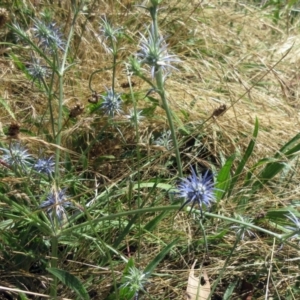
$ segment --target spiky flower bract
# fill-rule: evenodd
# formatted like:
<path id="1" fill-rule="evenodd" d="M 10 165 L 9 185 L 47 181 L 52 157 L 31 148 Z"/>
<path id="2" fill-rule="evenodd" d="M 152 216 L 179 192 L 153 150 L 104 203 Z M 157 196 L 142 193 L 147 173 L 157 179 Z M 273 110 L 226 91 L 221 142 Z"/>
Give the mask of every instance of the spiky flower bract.
<path id="1" fill-rule="evenodd" d="M 43 158 L 38 159 L 36 163 L 35 163 L 33 167 L 35 171 L 36 171 L 39 173 L 44 173 L 48 175 L 49 177 L 53 172 L 54 174 L 54 169 L 55 163 L 53 159 L 53 157 L 51 157 L 47 159 Z"/>
<path id="2" fill-rule="evenodd" d="M 147 274 L 143 273 L 144 272 L 135 267 L 131 267 L 128 271 L 128 274 L 124 276 L 122 281 L 123 281 L 122 287 L 127 287 L 132 291 L 133 291 L 135 295 L 137 295 L 139 291 L 145 291 L 144 287 L 147 282 Z"/>
<path id="3" fill-rule="evenodd" d="M 133 126 L 134 125 L 136 121 L 137 124 L 145 117 L 141 115 L 142 113 L 142 111 L 137 111 L 135 115 L 135 113 L 134 109 L 130 109 L 129 112 L 129 114 L 125 116 Z"/>
<path id="4" fill-rule="evenodd" d="M 192 209 L 196 203 L 198 204 L 202 215 L 202 208 L 203 204 L 208 208 L 215 200 L 214 191 L 216 190 L 214 187 L 213 174 L 208 170 L 202 175 L 197 176 L 195 171 L 191 166 L 191 175 L 186 178 L 181 179 L 181 183 L 178 186 L 178 191 L 177 195 L 186 199 L 186 200 L 180 208 L 181 209 L 188 204 L 192 204 Z"/>
<path id="5" fill-rule="evenodd" d="M 177 69 L 171 65 L 171 62 L 179 62 L 180 60 L 174 55 L 170 55 L 167 50 L 167 45 L 164 38 L 160 36 L 156 37 L 154 31 L 153 24 L 150 29 L 147 30 L 148 34 L 148 39 L 141 33 L 140 49 L 137 56 L 140 60 L 141 65 L 145 64 L 151 66 L 151 73 L 152 79 L 155 75 L 155 74 L 159 68 L 166 70 L 170 68 Z"/>
<path id="6" fill-rule="evenodd" d="M 144 71 L 145 71 L 142 67 L 140 62 L 136 57 L 132 56 L 129 57 L 129 62 L 127 63 L 128 71 L 130 74 L 138 76 L 143 76 Z"/>
<path id="7" fill-rule="evenodd" d="M 34 21 L 34 25 L 33 30 L 35 38 L 37 38 L 39 46 L 45 51 L 54 52 L 58 50 L 59 49 L 63 51 L 64 51 L 65 45 L 62 35 L 59 29 L 60 28 L 57 28 L 55 23 L 51 23 L 47 24 L 37 19 L 35 20 Z"/>
<path id="8" fill-rule="evenodd" d="M 31 75 L 32 79 L 33 83 L 34 82 L 37 80 L 39 83 L 39 84 L 47 77 L 49 73 L 47 68 L 40 63 L 40 59 L 33 58 L 33 61 L 31 65 L 28 69 L 28 73 Z"/>
<path id="9" fill-rule="evenodd" d="M 102 104 L 101 104 L 100 108 L 104 110 L 104 113 L 110 116 L 110 117 L 114 117 L 115 114 L 119 114 L 122 113 L 121 106 L 122 102 L 120 94 L 115 93 L 112 89 L 107 89 L 107 94 L 104 96 L 100 95 L 103 100 Z"/>
<path id="10" fill-rule="evenodd" d="M 32 163 L 32 156 L 27 152 L 29 151 L 18 142 L 14 143 L 12 143 L 8 149 L 4 148 L 0 148 L 0 150 L 4 153 L 1 158 L 3 162 L 12 167 L 17 168 L 24 170 L 28 167 L 30 167 Z"/>
<path id="11" fill-rule="evenodd" d="M 236 219 L 246 224 L 240 224 L 230 226 L 230 228 L 234 230 L 237 236 L 240 236 L 240 239 L 243 241 L 246 235 L 249 237 L 255 237 L 255 235 L 249 228 L 249 224 L 252 224 L 253 220 L 252 218 L 244 216 L 238 215 L 236 215 Z"/>
<path id="12" fill-rule="evenodd" d="M 55 217 L 60 225 L 62 225 L 63 221 L 66 219 L 67 215 L 65 208 L 73 206 L 73 204 L 69 201 L 67 201 L 66 189 L 60 189 L 56 190 L 55 188 L 52 188 L 51 192 L 47 195 L 46 199 L 39 207 L 46 210 L 52 222 L 53 222 Z"/>
<path id="13" fill-rule="evenodd" d="M 294 232 L 295 234 L 291 237 L 295 237 L 299 235 L 300 233 L 300 219 L 295 216 L 295 214 L 290 211 L 290 215 L 286 215 L 287 218 L 291 221 L 292 221 L 295 226 L 294 227 L 290 226 L 286 226 L 286 228 Z"/>
<path id="14" fill-rule="evenodd" d="M 110 39 L 112 41 L 116 42 L 117 40 L 117 38 L 121 31 L 121 28 L 114 28 L 106 18 L 106 17 L 102 18 L 101 17 L 100 27 L 100 31 L 106 39 Z"/>
<path id="15" fill-rule="evenodd" d="M 171 135 L 171 131 L 169 130 L 164 132 L 163 133 L 163 134 L 153 142 L 155 143 L 153 144 L 164 147 L 168 150 L 169 150 L 173 147 L 173 143 Z"/>
<path id="16" fill-rule="evenodd" d="M 28 40 L 28 35 L 26 31 L 22 29 L 18 23 L 14 23 L 13 25 L 12 23 L 12 28 L 14 32 L 16 38 L 16 42 L 20 43 L 21 42 L 25 42 L 27 38 Z"/>

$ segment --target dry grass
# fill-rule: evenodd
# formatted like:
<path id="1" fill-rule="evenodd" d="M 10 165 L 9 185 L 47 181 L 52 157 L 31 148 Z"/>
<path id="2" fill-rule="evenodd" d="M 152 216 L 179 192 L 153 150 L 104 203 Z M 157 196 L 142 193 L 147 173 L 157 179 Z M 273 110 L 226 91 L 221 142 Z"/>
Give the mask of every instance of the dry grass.
<path id="1" fill-rule="evenodd" d="M 270 18 L 270 9 L 262 10 L 252 5 L 243 3 L 225 3 L 221 6 L 218 1 L 203 2 L 170 0 L 163 3 L 160 15 L 160 30 L 168 39 L 170 51 L 178 55 L 182 62 L 167 82 L 167 93 L 172 108 L 183 123 L 193 128 L 194 136 L 201 136 L 210 158 L 202 156 L 200 149 L 184 154 L 185 167 L 196 162 L 210 166 L 214 157 L 216 170 L 221 166 L 221 156 L 226 158 L 236 151 L 243 154 L 252 136 L 256 117 L 259 121 L 260 127 L 254 154 L 247 165 L 251 166 L 261 158 L 271 156 L 286 142 L 299 132 L 299 83 L 298 66 L 299 58 L 298 35 L 299 25 L 297 20 L 287 29 L 284 17 L 277 25 Z M 80 16 L 76 25 L 74 41 L 72 48 L 76 65 L 66 76 L 64 104 L 69 108 L 78 103 L 88 106 L 88 99 L 91 95 L 88 84 L 90 74 L 97 69 L 111 66 L 111 57 L 97 39 L 99 17 L 107 15 L 117 27 L 123 27 L 127 35 L 120 44 L 122 50 L 119 59 L 125 61 L 129 55 L 136 52 L 136 41 L 139 37 L 139 33 L 149 21 L 149 16 L 141 8 L 135 7 L 140 1 L 94 1 L 90 17 Z M 195 258 L 201 260 L 204 253 L 202 235 L 192 218 L 187 218 L 186 213 L 181 213 L 173 219 L 173 215 L 165 218 L 153 233 L 143 236 L 140 248 L 142 268 L 162 249 L 163 241 L 171 241 L 177 236 L 181 237 L 180 246 L 154 271 L 160 275 L 151 280 L 148 289 L 151 299 L 182 299 L 188 275 L 188 270 Z M 277 253 L 278 243 L 274 248 L 272 239 L 259 234 L 256 239 L 249 239 L 240 243 L 219 287 L 218 294 L 222 295 L 230 282 L 240 278 L 253 283 L 256 299 L 264 299 L 265 287 L 271 253 L 275 253 L 277 263 L 273 265 L 271 293 L 276 296 L 275 289 L 282 297 L 297 278 L 298 266 L 288 259 L 298 257 L 299 253 L 287 247 Z M 36 139 L 29 139 L 26 132 L 22 133 L 31 148 L 45 138 L 28 120 L 35 120 L 42 114 L 47 101 L 44 95 L 37 91 L 7 55 L 11 49 L 27 63 L 30 57 L 15 45 L 9 47 L 0 45 L 0 94 L 24 130 L 28 130 Z M 103 140 L 92 156 L 91 166 L 95 155 L 114 155 L 118 160 L 103 165 L 92 173 L 100 176 L 106 183 L 118 183 L 127 178 L 132 167 L 129 162 L 120 158 L 125 151 L 122 140 Z M 155 117 L 145 120 L 141 126 L 141 148 L 151 157 L 157 156 L 153 163 L 143 170 L 143 178 L 147 179 L 157 174 L 167 174 L 165 163 L 171 153 L 160 152 L 147 145 L 151 132 L 159 132 L 167 127 L 164 111 L 157 107 Z M 283 188 L 280 195 L 268 189 L 255 196 L 250 206 L 244 208 L 253 216 L 274 208 L 283 206 L 300 196 L 300 191 L 295 185 Z M 209 243 L 210 257 L 205 263 L 210 278 L 216 278 L 235 240 L 235 234 L 229 230 L 221 241 Z M 99 128 L 103 122 L 99 116 L 92 116 L 86 111 L 75 123 L 68 123 L 63 133 L 64 147 L 71 148 L 73 135 L 96 134 L 92 126 L 98 123 Z M 94 273 L 94 299 L 103 299 L 111 287 L 110 271 L 97 272 L 96 267 L 86 267 L 86 271 L 81 270 L 78 276 L 84 278 Z M 63 7 L 54 6 L 58 24 L 64 24 L 63 32 L 68 32 L 71 18 L 69 5 L 64 0 Z M 106 71 L 96 75 L 92 83 L 93 88 L 100 93 L 110 86 L 112 72 Z M 220 214 L 231 216 L 236 208 L 234 195 L 229 199 L 222 200 L 217 209 Z M 134 77 L 135 91 L 141 94 L 138 100 L 138 108 L 150 107 L 150 103 L 141 99 L 147 92 L 147 85 Z M 117 90 L 128 94 L 129 90 L 121 85 L 127 81 L 123 62 L 117 70 Z M 80 250 L 71 260 L 96 264 L 94 255 Z M 206 224 L 207 235 L 212 235 L 226 224 L 215 220 Z M 1 126 L 5 128 L 13 121 L 11 115 L 2 107 L 0 113 Z M 35 6 L 29 1 L 24 1 L 36 15 L 48 4 L 41 1 Z M 124 136 L 127 143 L 133 145 L 134 140 L 130 126 L 124 125 Z M 211 118 L 214 110 L 224 103 L 228 109 L 223 115 Z M 116 275 L 121 276 L 124 266 L 120 264 L 116 267 Z M 97 286 L 97 278 L 103 276 L 103 272 L 107 272 L 106 280 L 101 279 L 101 285 Z M 77 265 L 70 262 L 65 266 L 75 272 Z M 130 255 L 126 249 L 123 255 Z M 55 150 L 49 145 L 50 152 Z M 238 299 L 238 293 L 232 299 Z"/>

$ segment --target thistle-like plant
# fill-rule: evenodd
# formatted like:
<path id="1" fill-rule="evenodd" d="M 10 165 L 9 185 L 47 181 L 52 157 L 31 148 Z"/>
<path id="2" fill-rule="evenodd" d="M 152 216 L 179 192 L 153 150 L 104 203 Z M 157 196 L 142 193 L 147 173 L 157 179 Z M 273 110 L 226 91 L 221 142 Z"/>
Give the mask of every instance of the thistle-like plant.
<path id="1" fill-rule="evenodd" d="M 111 53 L 113 57 L 112 66 L 113 73 L 112 76 L 112 87 L 111 89 L 114 94 L 115 92 L 115 85 L 116 73 L 117 59 L 118 51 L 117 44 L 117 40 L 121 32 L 121 28 L 114 28 L 108 20 L 104 17 L 105 18 L 101 18 L 100 27 L 100 36 L 101 42 L 107 52 Z M 105 37 L 102 40 L 101 37 Z M 90 81 L 92 77 L 94 73 L 91 76 Z"/>
<path id="2" fill-rule="evenodd" d="M 54 225 L 55 221 L 56 219 L 61 227 L 67 218 L 67 213 L 65 209 L 65 208 L 74 206 L 71 202 L 67 200 L 68 198 L 66 194 L 66 189 L 60 189 L 52 188 L 51 192 L 48 194 L 45 201 L 41 203 L 40 208 L 45 209 L 51 220 Z"/>
<path id="3" fill-rule="evenodd" d="M 238 215 L 236 215 L 236 219 L 241 222 L 243 222 L 243 224 L 241 223 L 236 224 L 238 225 L 233 225 L 229 227 L 234 230 L 237 236 L 240 237 L 241 240 L 244 240 L 245 236 L 251 237 L 255 237 L 255 235 L 252 230 L 249 229 L 249 224 L 251 225 L 253 221 L 253 219 L 249 217 Z"/>
<path id="4" fill-rule="evenodd" d="M 33 167 L 33 169 L 39 173 L 44 173 L 50 176 L 54 173 L 55 161 L 54 163 L 53 157 L 49 157 L 51 158 L 41 158 L 37 160 Z"/>
<path id="5" fill-rule="evenodd" d="M 173 143 L 171 135 L 171 131 L 169 130 L 164 132 L 163 133 L 163 134 L 153 142 L 155 143 L 153 144 L 164 147 L 168 150 L 169 150 L 173 147 Z"/>
<path id="6" fill-rule="evenodd" d="M 101 34 L 100 37 L 102 36 L 106 39 L 112 40 L 110 41 L 112 42 L 117 42 L 117 38 L 120 34 L 121 32 L 121 28 L 114 28 L 111 24 L 107 19 L 106 17 L 102 18 L 101 19 L 100 26 L 100 30 Z"/>
<path id="7" fill-rule="evenodd" d="M 300 219 L 295 216 L 295 214 L 290 211 L 290 215 L 286 215 L 286 217 L 295 225 L 293 226 L 287 226 L 285 227 L 293 232 L 289 234 L 288 235 L 286 238 L 295 237 L 299 236 L 300 232 Z"/>
<path id="8" fill-rule="evenodd" d="M 103 96 L 102 94 L 101 97 L 103 100 L 103 101 L 100 107 L 104 112 L 107 115 L 111 117 L 114 117 L 115 114 L 118 114 L 122 113 L 121 107 L 122 103 L 121 95 L 117 93 L 116 94 L 112 88 L 111 89 L 107 89 L 107 94 Z"/>
<path id="9" fill-rule="evenodd" d="M 38 42 L 38 46 L 45 51 L 48 51 L 52 53 L 57 51 L 59 48 L 61 51 L 65 51 L 65 46 L 66 44 L 63 38 L 62 34 L 59 29 L 54 22 L 48 24 L 38 19 L 35 19 L 34 21 L 33 19 L 34 25 L 32 29 L 34 33 L 34 37 L 36 38 Z"/>
<path id="10" fill-rule="evenodd" d="M 37 58 L 33 58 L 30 67 L 27 68 L 29 74 L 32 78 L 33 83 L 37 80 L 40 85 L 49 75 L 49 69 L 45 66 L 41 64 L 41 60 Z"/>
<path id="11" fill-rule="evenodd" d="M 125 116 L 131 124 L 131 125 L 135 125 L 135 122 L 140 123 L 144 117 L 143 115 L 142 117 L 142 111 L 137 111 L 136 115 L 134 109 L 131 108 L 129 111 L 129 114 L 125 115 Z"/>
<path id="12" fill-rule="evenodd" d="M 24 171 L 25 170 L 32 165 L 32 156 L 29 154 L 27 149 L 18 142 L 15 142 L 11 144 L 9 148 L 0 148 L 0 149 L 3 153 L 1 159 L 4 163 L 15 169 L 20 169 Z"/>
<path id="13" fill-rule="evenodd" d="M 144 291 L 145 293 L 145 285 L 147 282 L 147 277 L 145 273 L 137 268 L 133 266 L 134 267 L 130 267 L 128 271 L 128 274 L 124 276 L 122 280 L 123 282 L 122 287 L 126 287 L 129 288 L 130 291 L 134 293 L 134 299 L 138 299 L 138 294 L 140 291 Z"/>
<path id="14" fill-rule="evenodd" d="M 155 74 L 160 68 L 165 71 L 169 68 L 177 69 L 170 63 L 180 61 L 175 55 L 171 55 L 168 53 L 167 46 L 168 46 L 165 40 L 162 36 L 155 36 L 154 25 L 152 24 L 149 31 L 147 28 L 148 39 L 141 33 L 140 49 L 137 56 L 141 65 L 145 64 L 151 67 L 151 77 L 154 78 Z"/>
<path id="15" fill-rule="evenodd" d="M 174 55 L 168 54 L 167 44 L 164 38 L 159 34 L 158 23 L 158 5 L 162 2 L 158 0 L 153 0 L 149 7 L 139 6 L 150 12 L 152 20 L 150 27 L 147 31 L 148 37 L 141 34 L 140 49 L 136 56 L 136 59 L 130 58 L 130 68 L 133 73 L 149 83 L 152 88 L 158 93 L 161 99 L 163 109 L 165 110 L 170 130 L 174 148 L 179 176 L 183 177 L 181 161 L 179 148 L 176 135 L 175 127 L 173 121 L 173 116 L 169 106 L 164 85 L 169 68 L 176 68 L 171 64 L 180 60 Z M 156 79 L 154 84 L 145 77 L 142 71 L 142 65 L 149 65 L 152 79 Z"/>
<path id="16" fill-rule="evenodd" d="M 179 210 L 179 211 L 188 204 L 192 204 L 192 209 L 198 203 L 201 213 L 202 217 L 202 208 L 204 204 L 207 207 L 211 206 L 211 204 L 215 201 L 215 197 L 214 192 L 216 189 L 214 186 L 213 176 L 211 172 L 207 171 L 202 175 L 197 176 L 195 171 L 191 166 L 191 175 L 186 178 L 183 178 L 178 186 L 178 190 L 177 194 L 178 196 L 186 199 L 186 200 L 182 205 Z"/>

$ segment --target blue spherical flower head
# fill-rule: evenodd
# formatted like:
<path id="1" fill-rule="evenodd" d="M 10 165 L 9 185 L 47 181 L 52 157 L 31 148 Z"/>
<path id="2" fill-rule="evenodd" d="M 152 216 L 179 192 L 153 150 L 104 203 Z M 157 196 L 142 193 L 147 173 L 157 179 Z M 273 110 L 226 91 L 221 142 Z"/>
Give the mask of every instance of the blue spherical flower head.
<path id="1" fill-rule="evenodd" d="M 119 114 L 122 113 L 121 105 L 122 105 L 121 95 L 116 93 L 111 89 L 107 89 L 107 95 L 103 96 L 104 95 L 99 96 L 103 99 L 103 101 L 100 107 L 104 112 L 107 115 L 111 117 L 114 117 L 115 114 Z"/>
<path id="2" fill-rule="evenodd" d="M 169 68 L 177 69 L 170 64 L 174 62 L 177 63 L 181 61 L 175 55 L 171 55 L 168 53 L 167 44 L 164 38 L 160 36 L 156 37 L 153 25 L 148 30 L 148 38 L 141 34 L 140 50 L 137 54 L 141 65 L 145 64 L 151 67 L 151 75 L 153 79 L 156 73 L 160 67 L 165 71 Z"/>
<path id="3" fill-rule="evenodd" d="M 202 208 L 203 204 L 208 207 L 215 201 L 214 191 L 216 190 L 214 187 L 213 175 L 209 170 L 199 176 L 198 177 L 195 171 L 191 166 L 191 175 L 186 178 L 183 178 L 181 182 L 178 186 L 178 191 L 177 195 L 186 199 L 186 200 L 180 208 L 179 211 L 183 209 L 187 204 L 192 204 L 192 210 L 195 204 L 198 204 L 201 212 L 201 218 L 202 216 Z"/>
<path id="4" fill-rule="evenodd" d="M 32 156 L 29 154 L 27 149 L 20 144 L 20 143 L 16 142 L 11 144 L 10 148 L 0 148 L 0 149 L 3 153 L 2 158 L 1 156 L 2 161 L 11 167 L 23 169 L 21 170 L 25 171 L 27 167 L 31 166 Z"/>
<path id="5" fill-rule="evenodd" d="M 46 210 L 52 222 L 53 222 L 56 217 L 60 225 L 61 226 L 66 219 L 67 217 L 67 213 L 65 209 L 65 208 L 73 206 L 71 202 L 67 200 L 68 198 L 66 194 L 66 189 L 60 189 L 56 190 L 54 187 L 48 195 L 47 195 L 46 199 L 39 207 Z"/>
<path id="6" fill-rule="evenodd" d="M 35 171 L 36 171 L 39 173 L 46 173 L 49 177 L 53 172 L 54 174 L 55 161 L 54 163 L 53 157 L 51 157 L 47 159 L 43 158 L 38 159 L 36 163 L 35 163 L 33 167 Z"/>
<path id="7" fill-rule="evenodd" d="M 57 27 L 55 23 L 45 23 L 37 19 L 33 20 L 34 24 L 33 30 L 35 38 L 38 40 L 38 44 L 42 49 L 44 51 L 50 51 L 51 53 L 55 52 L 59 49 L 63 51 L 65 50 L 65 43 L 59 28 Z"/>
<path id="8" fill-rule="evenodd" d="M 29 74 L 32 78 L 32 82 L 38 81 L 39 84 L 45 80 L 48 76 L 50 73 L 47 67 L 43 66 L 38 58 L 34 58 L 33 57 L 31 66 L 27 69 Z"/>

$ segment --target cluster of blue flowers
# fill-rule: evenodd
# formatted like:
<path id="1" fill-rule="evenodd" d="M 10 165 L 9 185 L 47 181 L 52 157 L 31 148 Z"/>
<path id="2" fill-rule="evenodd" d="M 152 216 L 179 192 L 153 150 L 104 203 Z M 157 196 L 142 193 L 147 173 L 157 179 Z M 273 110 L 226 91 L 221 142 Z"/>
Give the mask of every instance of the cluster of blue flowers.
<path id="1" fill-rule="evenodd" d="M 47 175 L 50 179 L 54 172 L 55 163 L 53 157 L 45 158 L 39 158 L 36 160 L 20 142 L 14 142 L 10 144 L 9 148 L 5 148 L 1 147 L 0 150 L 3 153 L 0 157 L 2 164 L 13 170 L 19 170 L 28 175 L 30 171 L 34 172 Z M 44 202 L 43 201 L 39 208 L 45 209 L 52 221 L 53 221 L 55 216 L 61 225 L 66 216 L 65 208 L 74 206 L 70 201 L 67 201 L 66 189 L 52 189 L 47 195 Z"/>
<path id="2" fill-rule="evenodd" d="M 153 79 L 158 69 L 162 69 L 165 74 L 169 73 L 169 68 L 177 69 L 170 64 L 173 62 L 179 62 L 180 60 L 174 55 L 170 55 L 167 50 L 167 44 L 165 40 L 162 36 L 155 36 L 154 30 L 152 25 L 151 30 L 147 29 L 148 37 L 145 37 L 145 35 L 141 34 L 141 40 L 139 45 L 140 49 L 135 56 L 130 58 L 128 66 L 129 72 L 136 75 L 141 75 L 144 70 L 141 66 L 145 65 L 150 67 L 151 78 Z M 102 18 L 100 26 L 100 36 L 101 42 L 108 51 L 114 54 L 116 50 L 115 45 L 117 38 L 121 33 L 121 28 L 115 28 L 110 24 L 106 18 Z M 116 114 L 122 113 L 121 105 L 122 105 L 121 95 L 115 92 L 114 88 L 109 88 L 105 96 L 99 96 L 104 100 L 100 107 L 106 115 L 112 117 Z M 141 119 L 140 111 L 136 113 L 136 117 L 133 116 L 133 110 L 126 117 L 131 121 L 133 121 L 135 117 L 138 123 Z M 109 41 L 110 45 L 106 45 L 105 41 Z"/>
<path id="3" fill-rule="evenodd" d="M 20 169 L 25 172 L 31 169 L 39 173 L 43 173 L 51 176 L 54 171 L 54 167 L 55 163 L 52 157 L 48 158 L 40 158 L 35 161 L 32 155 L 28 153 L 28 149 L 27 149 L 22 145 L 18 142 L 13 142 L 9 148 L 0 148 L 3 153 L 1 159 L 5 164 L 12 168 L 16 168 Z"/>

